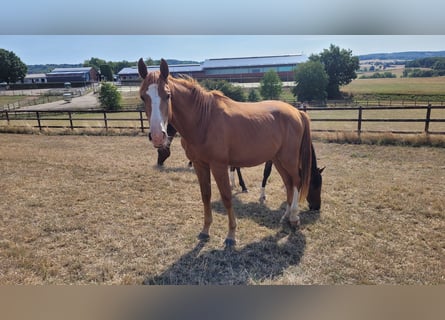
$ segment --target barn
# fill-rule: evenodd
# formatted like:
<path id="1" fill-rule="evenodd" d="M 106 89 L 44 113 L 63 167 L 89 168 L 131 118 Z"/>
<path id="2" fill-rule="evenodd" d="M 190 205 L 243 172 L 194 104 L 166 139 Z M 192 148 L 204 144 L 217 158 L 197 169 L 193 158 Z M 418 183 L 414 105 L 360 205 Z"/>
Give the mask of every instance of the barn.
<path id="1" fill-rule="evenodd" d="M 198 78 L 202 77 L 203 70 L 201 64 L 183 64 L 179 65 L 169 65 L 169 70 L 172 75 L 176 76 L 180 74 L 187 75 L 193 77 Z M 137 65 L 133 67 L 129 67 L 125 68 L 118 72 L 118 81 L 125 83 L 135 82 L 139 83 L 140 81 Z M 149 72 L 159 70 L 159 66 L 148 66 L 147 68 Z"/>
<path id="2" fill-rule="evenodd" d="M 50 83 L 61 83 L 70 82 L 74 84 L 76 83 L 89 84 L 98 80 L 99 73 L 92 67 L 78 67 L 74 68 L 56 68 L 50 72 L 46 74 L 47 82 Z"/>
<path id="3" fill-rule="evenodd" d="M 226 80 L 230 82 L 259 82 L 267 71 L 272 69 L 276 71 L 280 77 L 282 81 L 294 81 L 294 71 L 298 64 L 308 61 L 305 55 L 297 54 L 291 54 L 289 55 L 230 58 L 210 59 L 206 59 L 202 64 L 169 65 L 170 71 L 173 75 L 178 74 L 185 74 L 191 76 L 197 80 L 210 79 Z M 118 74 L 119 80 L 123 83 L 140 82 L 138 74 L 137 67 L 123 68 Z M 148 71 L 158 70 L 159 66 L 149 66 Z"/>
<path id="4" fill-rule="evenodd" d="M 278 56 L 244 57 L 238 58 L 206 59 L 203 64 L 204 76 L 208 79 L 223 79 L 232 82 L 259 82 L 267 71 L 271 70 L 271 69 L 276 71 L 282 81 L 294 81 L 294 71 L 298 64 L 307 61 L 306 57 L 302 55 L 280 55 Z"/>

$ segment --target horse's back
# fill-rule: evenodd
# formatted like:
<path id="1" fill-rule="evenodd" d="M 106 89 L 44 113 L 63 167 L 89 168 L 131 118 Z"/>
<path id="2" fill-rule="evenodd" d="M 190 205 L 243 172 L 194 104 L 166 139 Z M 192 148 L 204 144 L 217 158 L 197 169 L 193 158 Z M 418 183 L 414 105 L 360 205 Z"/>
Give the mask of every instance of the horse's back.
<path id="1" fill-rule="evenodd" d="M 243 103 L 235 102 L 226 105 L 223 113 L 225 118 L 218 126 L 215 122 L 213 128 L 219 130 L 218 134 L 216 132 L 211 136 L 219 135 L 217 140 L 223 149 L 218 151 L 222 153 L 227 153 L 230 165 L 243 167 L 258 165 L 272 159 L 277 154 L 284 144 L 294 144 L 296 150 L 299 146 L 297 137 L 303 132 L 303 126 L 299 110 L 288 104 L 280 101 L 273 101 L 271 100 L 254 103 Z"/>

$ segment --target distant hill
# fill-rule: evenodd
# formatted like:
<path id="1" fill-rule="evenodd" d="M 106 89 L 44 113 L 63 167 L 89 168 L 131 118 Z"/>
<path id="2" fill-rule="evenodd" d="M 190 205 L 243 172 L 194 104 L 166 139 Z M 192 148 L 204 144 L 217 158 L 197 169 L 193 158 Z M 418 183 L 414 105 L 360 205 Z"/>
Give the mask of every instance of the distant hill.
<path id="1" fill-rule="evenodd" d="M 383 53 L 378 53 L 362 55 L 359 55 L 359 60 L 413 60 L 432 57 L 445 57 L 445 51 L 408 51 L 410 52 L 405 52 Z"/>

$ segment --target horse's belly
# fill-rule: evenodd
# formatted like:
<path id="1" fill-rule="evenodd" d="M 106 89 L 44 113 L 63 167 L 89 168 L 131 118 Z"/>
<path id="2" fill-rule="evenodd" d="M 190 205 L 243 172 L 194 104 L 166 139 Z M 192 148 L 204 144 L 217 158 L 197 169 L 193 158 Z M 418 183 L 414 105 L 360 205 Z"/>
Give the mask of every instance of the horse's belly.
<path id="1" fill-rule="evenodd" d="M 238 148 L 232 149 L 230 153 L 229 160 L 231 166 L 240 167 L 250 167 L 259 165 L 274 158 L 278 151 L 278 147 L 275 145 L 263 145 L 247 144 L 242 148 Z"/>

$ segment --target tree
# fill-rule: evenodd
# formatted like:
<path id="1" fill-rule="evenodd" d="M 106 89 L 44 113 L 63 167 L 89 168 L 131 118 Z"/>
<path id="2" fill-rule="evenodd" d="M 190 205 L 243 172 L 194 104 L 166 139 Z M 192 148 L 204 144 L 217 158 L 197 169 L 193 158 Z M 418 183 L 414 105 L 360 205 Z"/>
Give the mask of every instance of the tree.
<path id="1" fill-rule="evenodd" d="M 21 60 L 18 56 L 16 56 L 14 52 L 5 50 L 6 49 L 0 49 L 0 82 L 14 83 L 20 80 L 23 80 L 26 75 L 27 71 L 27 67 Z"/>
<path id="2" fill-rule="evenodd" d="M 108 63 L 104 60 L 99 58 L 95 58 L 93 57 L 89 60 L 85 60 L 83 64 L 84 67 L 92 67 L 96 69 L 96 70 L 100 70 L 100 66 L 102 65 L 106 65 Z"/>
<path id="3" fill-rule="evenodd" d="M 257 89 L 252 88 L 249 92 L 247 100 L 251 102 L 255 102 L 260 101 L 261 98 L 259 93 Z"/>
<path id="4" fill-rule="evenodd" d="M 108 65 L 112 68 L 113 74 L 116 74 L 124 68 L 133 66 L 138 63 L 134 62 L 131 62 L 124 60 L 123 61 L 113 62 L 108 62 Z"/>
<path id="5" fill-rule="evenodd" d="M 340 95 L 340 86 L 348 84 L 357 77 L 356 71 L 359 70 L 359 60 L 357 56 L 352 56 L 352 50 L 341 49 L 337 46 L 331 44 L 329 50 L 324 48 L 323 52 L 317 55 L 311 55 L 309 58 L 310 61 L 319 61 L 324 64 L 324 68 L 329 77 L 329 82 L 327 86 L 327 90 L 328 98 L 338 98 Z"/>
<path id="6" fill-rule="evenodd" d="M 225 80 L 211 80 L 207 79 L 201 82 L 201 84 L 206 88 L 210 90 L 218 90 L 228 97 L 234 100 L 244 102 L 242 101 L 246 101 L 246 98 L 244 93 L 241 87 L 237 86 L 234 85 Z"/>
<path id="7" fill-rule="evenodd" d="M 329 80 L 329 78 L 324 68 L 323 64 L 319 61 L 308 61 L 308 62 L 300 64 L 295 71 L 295 78 L 296 86 L 292 89 L 293 93 L 297 98 L 300 101 L 325 100 L 327 98 L 327 94 L 326 90 Z"/>
<path id="8" fill-rule="evenodd" d="M 265 73 L 261 81 L 260 82 L 260 92 L 261 96 L 265 99 L 269 99 L 278 100 L 282 91 L 282 82 L 278 75 L 278 73 L 273 69 L 271 69 Z"/>
<path id="9" fill-rule="evenodd" d="M 113 72 L 111 66 L 107 64 L 102 64 L 104 65 L 100 65 L 100 72 L 102 77 L 104 77 L 104 80 L 107 81 L 113 81 Z"/>
<path id="10" fill-rule="evenodd" d="M 121 109 L 121 95 L 119 91 L 117 90 L 116 86 L 111 83 L 102 83 L 99 94 L 99 100 L 102 106 L 107 110 L 117 110 Z"/>

